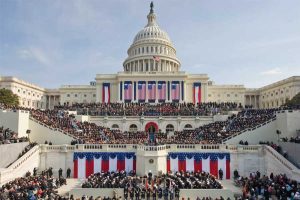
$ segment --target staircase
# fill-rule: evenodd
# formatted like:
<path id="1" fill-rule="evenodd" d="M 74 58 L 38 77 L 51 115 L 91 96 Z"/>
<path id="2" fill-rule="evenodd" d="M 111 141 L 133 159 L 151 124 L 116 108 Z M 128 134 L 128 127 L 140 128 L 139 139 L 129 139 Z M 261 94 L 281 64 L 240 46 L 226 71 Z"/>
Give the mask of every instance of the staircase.
<path id="1" fill-rule="evenodd" d="M 68 197 L 69 196 L 69 192 L 73 189 L 77 188 L 81 188 L 82 182 L 82 180 L 78 179 L 67 179 L 67 184 L 62 186 L 63 187 L 58 188 L 58 195 L 60 195 L 64 197 Z"/>
<path id="2" fill-rule="evenodd" d="M 20 158 L 13 163 L 7 168 L 0 168 L 0 185 L 2 185 L 18 177 L 23 177 L 28 171 L 32 173 L 34 168 L 39 166 L 39 145 L 36 145 L 26 153 Z"/>

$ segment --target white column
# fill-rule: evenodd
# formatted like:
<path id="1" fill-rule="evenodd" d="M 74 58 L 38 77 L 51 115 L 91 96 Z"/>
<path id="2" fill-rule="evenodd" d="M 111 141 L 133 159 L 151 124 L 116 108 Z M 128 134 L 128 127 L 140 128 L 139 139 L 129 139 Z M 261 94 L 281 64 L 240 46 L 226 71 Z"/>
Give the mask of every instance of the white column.
<path id="1" fill-rule="evenodd" d="M 250 99 L 250 103 L 249 103 L 251 107 L 252 103 L 252 99 L 251 95 L 249 95 Z"/>
<path id="2" fill-rule="evenodd" d="M 49 100 L 48 109 L 51 109 L 51 95 L 49 95 Z"/>
<path id="3" fill-rule="evenodd" d="M 54 109 L 56 99 L 54 94 L 53 99 L 53 107 Z"/>
<path id="4" fill-rule="evenodd" d="M 148 59 L 148 71 L 151 71 L 151 64 L 150 66 L 151 62 L 150 64 L 150 59 Z"/>
<path id="5" fill-rule="evenodd" d="M 181 102 L 182 91 L 181 82 L 180 80 L 179 83 L 179 90 L 180 88 L 179 93 L 179 102 Z"/>
<path id="6" fill-rule="evenodd" d="M 186 81 L 184 81 L 184 97 L 183 101 L 185 102 L 187 98 L 186 99 L 187 93 L 187 88 L 186 84 L 187 86 Z"/>
<path id="7" fill-rule="evenodd" d="M 134 96 L 135 90 L 134 85 L 134 81 L 132 81 L 132 98 L 131 102 L 134 102 Z"/>
<path id="8" fill-rule="evenodd" d="M 146 81 L 146 97 L 145 102 L 148 102 L 148 81 Z"/>
<path id="9" fill-rule="evenodd" d="M 125 83 L 124 85 L 125 82 L 123 80 L 122 85 L 122 102 L 125 102 L 124 93 L 124 87 Z"/>
<path id="10" fill-rule="evenodd" d="M 118 97 L 119 103 L 121 101 L 121 97 L 120 93 L 121 89 L 120 86 L 120 82 L 116 83 L 118 84 L 118 95 L 119 99 Z M 102 102 L 102 99 L 99 101 Z"/>
<path id="11" fill-rule="evenodd" d="M 171 86 L 172 82 L 170 80 L 169 82 L 168 89 L 168 93 L 170 97 L 171 98 L 167 101 L 171 102 L 172 101 L 171 94 Z M 167 97 L 168 99 L 168 96 Z"/>

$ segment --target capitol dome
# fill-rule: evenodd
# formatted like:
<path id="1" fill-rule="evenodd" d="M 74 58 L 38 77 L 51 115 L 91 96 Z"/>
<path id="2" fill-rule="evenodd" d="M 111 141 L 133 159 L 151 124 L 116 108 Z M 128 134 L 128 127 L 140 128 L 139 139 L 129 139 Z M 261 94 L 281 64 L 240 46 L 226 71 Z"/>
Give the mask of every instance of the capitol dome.
<path id="1" fill-rule="evenodd" d="M 180 67 L 180 62 L 176 56 L 176 50 L 173 45 L 167 33 L 159 27 L 156 21 L 156 16 L 153 10 L 153 2 L 150 7 L 151 7 L 150 12 L 147 17 L 148 21 L 147 25 L 141 30 L 135 36 L 132 44 L 127 52 L 128 56 L 123 65 L 125 72 L 136 72 L 140 73 L 151 72 L 175 72 L 179 71 Z"/>

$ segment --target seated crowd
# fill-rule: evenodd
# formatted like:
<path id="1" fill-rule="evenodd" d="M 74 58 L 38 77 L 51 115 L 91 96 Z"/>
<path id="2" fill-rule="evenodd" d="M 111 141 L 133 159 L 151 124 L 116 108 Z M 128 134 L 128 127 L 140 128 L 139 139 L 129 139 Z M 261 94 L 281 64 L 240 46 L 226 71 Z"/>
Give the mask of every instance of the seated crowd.
<path id="1" fill-rule="evenodd" d="M 240 185 L 243 189 L 243 198 L 246 199 L 262 199 L 260 198 L 267 199 L 300 199 L 300 183 L 295 180 L 289 179 L 285 174 L 281 174 L 275 175 L 272 172 L 269 177 L 267 176 L 261 176 L 261 174 L 258 170 L 256 173 L 251 173 L 249 177 L 240 177 L 236 179 L 237 185 Z"/>
<path id="2" fill-rule="evenodd" d="M 176 199 L 179 197 L 180 189 L 223 189 L 222 185 L 218 182 L 214 176 L 208 173 L 204 172 L 180 172 L 163 174 L 158 176 L 152 176 L 151 172 L 148 173 L 148 176 L 136 176 L 134 172 L 126 173 L 127 172 L 123 171 L 118 172 L 101 172 L 90 175 L 87 179 L 82 185 L 82 188 L 124 188 L 124 198 L 130 197 L 131 200 L 135 197 L 142 198 L 142 199 L 147 197 L 156 198 L 170 197 L 170 199 Z"/>
<path id="3" fill-rule="evenodd" d="M 55 108 L 60 109 L 73 111 L 77 111 L 77 114 L 86 115 L 86 114 L 94 116 L 106 116 L 104 115 L 113 116 L 124 116 L 122 115 L 131 116 L 168 116 L 175 116 L 179 115 L 184 116 L 195 116 L 197 115 L 202 116 L 206 116 L 229 111 L 241 109 L 243 107 L 234 103 L 223 103 L 210 102 L 206 103 L 201 103 L 196 105 L 192 103 L 159 103 L 155 104 L 145 103 L 108 103 L 110 104 L 102 103 L 87 103 L 73 104 L 72 106 L 62 105 Z"/>
<path id="4" fill-rule="evenodd" d="M 29 140 L 27 139 L 29 138 L 25 137 L 18 138 L 18 133 L 17 133 L 13 131 L 8 128 L 4 128 L 3 126 L 1 127 L 0 128 L 0 144 L 8 144 L 20 142 L 25 142 Z"/>
<path id="5" fill-rule="evenodd" d="M 5 184 L 0 188 L 0 199 L 20 200 L 35 199 L 47 199 L 58 200 L 65 199 L 57 194 L 57 188 L 65 184 L 66 184 L 66 180 L 62 177 L 57 179 L 49 175 L 48 172 L 43 172 L 42 175 L 36 175 L 36 173 L 33 177 L 29 171 L 25 177 L 16 178 L 16 179 Z"/>
<path id="6" fill-rule="evenodd" d="M 295 136 L 297 137 L 291 137 L 290 139 L 286 138 L 282 138 L 282 141 L 285 142 L 298 143 L 300 143 L 300 136 Z"/>
<path id="7" fill-rule="evenodd" d="M 276 109 L 264 109 L 258 110 L 251 109 L 247 110 L 243 110 L 236 115 L 232 115 L 227 121 L 219 121 L 202 126 L 193 130 L 176 131 L 173 136 L 168 137 L 165 133 L 155 133 L 155 140 L 151 143 L 160 144 L 172 143 L 197 144 L 201 143 L 208 144 L 222 143 L 222 140 L 236 133 L 244 130 L 251 129 L 275 117 L 275 113 Z M 119 130 L 114 130 L 88 122 L 78 122 L 73 115 L 69 115 L 68 112 L 61 110 L 56 109 L 52 110 L 31 110 L 31 116 L 36 119 L 53 128 L 60 129 L 78 139 L 71 144 L 82 143 L 91 143 L 132 144 L 144 144 L 149 142 L 148 135 L 146 132 L 138 132 L 133 134 L 128 132 L 122 132 Z"/>

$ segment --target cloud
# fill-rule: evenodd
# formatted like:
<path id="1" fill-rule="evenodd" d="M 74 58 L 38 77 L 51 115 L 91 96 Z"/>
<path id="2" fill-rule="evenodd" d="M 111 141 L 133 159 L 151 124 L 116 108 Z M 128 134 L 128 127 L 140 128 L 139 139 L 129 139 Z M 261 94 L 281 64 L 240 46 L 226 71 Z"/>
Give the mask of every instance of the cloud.
<path id="1" fill-rule="evenodd" d="M 264 71 L 259 74 L 263 75 L 275 75 L 282 74 L 283 73 L 280 68 L 276 67 L 278 68 L 269 69 L 271 70 Z"/>
<path id="2" fill-rule="evenodd" d="M 27 49 L 22 49 L 17 52 L 20 58 L 25 59 L 31 59 L 36 61 L 42 64 L 46 65 L 50 65 L 51 63 L 50 59 L 49 58 L 43 50 L 39 48 L 35 47 L 31 47 Z"/>

